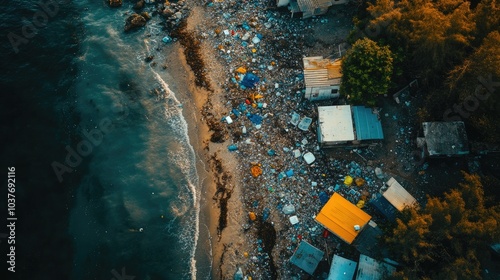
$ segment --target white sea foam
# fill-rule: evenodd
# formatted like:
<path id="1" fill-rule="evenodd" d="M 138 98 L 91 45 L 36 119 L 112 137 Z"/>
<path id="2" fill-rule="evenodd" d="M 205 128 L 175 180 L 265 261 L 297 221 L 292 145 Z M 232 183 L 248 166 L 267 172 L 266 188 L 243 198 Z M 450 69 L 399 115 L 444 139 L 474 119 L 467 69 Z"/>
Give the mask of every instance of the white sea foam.
<path id="1" fill-rule="evenodd" d="M 188 129 L 188 125 L 182 114 L 182 109 L 181 104 L 175 95 L 175 93 L 171 91 L 167 83 L 163 80 L 159 74 L 152 69 L 152 71 L 158 81 L 167 94 L 167 98 L 174 102 L 165 102 L 165 116 L 169 123 L 175 128 L 176 136 L 183 145 L 183 151 L 175 151 L 175 156 L 173 153 L 171 159 L 175 162 L 184 174 L 187 179 L 186 186 L 192 196 L 192 205 L 194 212 L 194 242 L 190 249 L 190 261 L 191 279 L 196 279 L 196 274 L 197 272 L 195 254 L 198 243 L 200 220 L 199 222 L 200 208 L 200 203 L 198 193 L 198 188 L 199 180 L 196 169 L 196 157 L 194 149 L 189 142 Z M 188 229 L 187 225 L 183 226 L 184 230 Z M 192 222 L 189 218 L 187 222 Z M 181 236 L 190 236 L 184 234 Z"/>

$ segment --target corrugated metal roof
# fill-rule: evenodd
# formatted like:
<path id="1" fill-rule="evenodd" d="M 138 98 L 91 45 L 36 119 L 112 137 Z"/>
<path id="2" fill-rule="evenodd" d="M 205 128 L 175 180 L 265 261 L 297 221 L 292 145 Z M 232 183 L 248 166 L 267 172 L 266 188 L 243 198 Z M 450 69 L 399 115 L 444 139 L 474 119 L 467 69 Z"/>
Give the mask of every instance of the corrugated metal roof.
<path id="1" fill-rule="evenodd" d="M 379 262 L 376 260 L 365 255 L 361 254 L 359 259 L 357 271 L 356 276 L 356 280 L 375 280 L 386 279 L 390 275 L 396 271 L 395 267 L 388 264 Z"/>
<path id="2" fill-rule="evenodd" d="M 355 140 L 354 135 L 352 116 L 351 111 L 351 107 L 348 105 L 342 105 L 338 106 L 318 106 L 318 120 L 319 124 L 318 128 L 319 138 L 321 143 L 342 142 Z"/>
<path id="3" fill-rule="evenodd" d="M 377 114 L 372 113 L 372 109 L 361 106 L 353 106 L 352 109 L 356 131 L 356 136 L 357 140 L 367 140 L 384 139 L 381 122 Z"/>
<path id="4" fill-rule="evenodd" d="M 334 255 L 327 280 L 351 280 L 353 279 L 357 264 L 356 262 L 342 257 L 338 255 Z"/>
<path id="5" fill-rule="evenodd" d="M 382 194 L 397 210 L 401 211 L 407 206 L 412 206 L 417 205 L 416 199 L 407 191 L 406 191 L 392 176 L 386 184 L 390 187 Z"/>
<path id="6" fill-rule="evenodd" d="M 351 244 L 364 226 L 371 220 L 371 216 L 366 213 L 344 198 L 339 193 L 334 193 L 327 203 L 324 206 L 316 217 L 315 220 L 327 229 L 349 244 Z M 354 228 L 355 225 L 359 225 L 361 229 L 357 231 Z"/>
<path id="7" fill-rule="evenodd" d="M 341 70 L 341 60 L 335 60 L 325 59 L 321 56 L 316 56 L 314 57 L 307 57 L 303 58 L 304 68 L 304 79 L 306 88 L 313 87 L 339 85 L 342 77 Z"/>
<path id="8" fill-rule="evenodd" d="M 430 157 L 431 156 L 460 155 L 464 155 L 469 153 L 468 141 L 464 123 L 461 120 L 456 122 L 422 122 L 424 136 L 427 147 L 427 151 Z"/>
<path id="9" fill-rule="evenodd" d="M 305 241 L 301 241 L 300 245 L 294 253 L 290 260 L 290 262 L 312 275 L 316 269 L 318 264 L 322 259 L 324 255 L 324 252 Z"/>

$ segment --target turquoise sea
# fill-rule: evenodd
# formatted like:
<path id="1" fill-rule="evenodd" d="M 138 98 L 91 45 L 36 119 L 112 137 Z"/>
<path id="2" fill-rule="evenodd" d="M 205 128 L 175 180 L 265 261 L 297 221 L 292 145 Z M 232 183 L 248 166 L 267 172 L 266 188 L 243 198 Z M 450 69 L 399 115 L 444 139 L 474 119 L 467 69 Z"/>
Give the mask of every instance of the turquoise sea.
<path id="1" fill-rule="evenodd" d="M 122 32 L 126 18 L 132 11 L 133 1 L 125 1 L 121 8 L 110 8 L 103 0 L 42 0 L 38 1 L 9 1 L 1 11 L 2 57 L 0 82 L 2 86 L 1 118 L 2 126 L 2 169 L 15 165 L 17 178 L 16 195 L 16 272 L 7 275 L 11 279 L 210 279 L 211 263 L 209 236 L 200 213 L 200 192 L 202 179 L 198 175 L 196 153 L 190 143 L 185 108 L 179 100 L 188 98 L 170 90 L 173 79 L 169 71 L 145 61 L 147 55 L 154 55 L 154 61 L 161 62 L 172 47 L 161 40 L 168 30 L 163 30 L 161 17 L 155 15 L 145 28 L 128 33 Z M 7 244 L 3 239 L 0 245 L 5 259 Z"/>

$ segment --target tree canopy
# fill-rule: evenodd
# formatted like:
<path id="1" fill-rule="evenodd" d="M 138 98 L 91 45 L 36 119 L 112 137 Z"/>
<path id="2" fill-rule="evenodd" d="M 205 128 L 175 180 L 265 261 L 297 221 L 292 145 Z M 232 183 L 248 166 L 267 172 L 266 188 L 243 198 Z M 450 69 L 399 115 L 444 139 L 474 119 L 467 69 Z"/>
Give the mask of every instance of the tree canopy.
<path id="1" fill-rule="evenodd" d="M 381 94 L 386 94 L 391 84 L 391 78 L 393 70 L 393 55 L 388 46 L 380 46 L 375 42 L 367 38 L 363 38 L 355 42 L 350 50 L 345 55 L 342 61 L 342 70 L 343 76 L 340 90 L 342 94 L 348 96 L 349 100 L 355 103 L 365 103 L 369 105 L 375 105 L 375 98 Z"/>
<path id="2" fill-rule="evenodd" d="M 408 279 L 481 279 L 480 259 L 484 256 L 487 246 L 500 238 L 500 205 L 486 207 L 483 187 L 478 176 L 464 173 L 464 182 L 457 188 L 445 193 L 443 198 L 429 197 L 425 208 L 419 209 L 411 208 L 405 210 L 401 218 L 398 218 L 393 228 L 386 234 L 384 241 L 397 259 L 405 265 L 404 269 L 398 273 L 399 277 Z"/>

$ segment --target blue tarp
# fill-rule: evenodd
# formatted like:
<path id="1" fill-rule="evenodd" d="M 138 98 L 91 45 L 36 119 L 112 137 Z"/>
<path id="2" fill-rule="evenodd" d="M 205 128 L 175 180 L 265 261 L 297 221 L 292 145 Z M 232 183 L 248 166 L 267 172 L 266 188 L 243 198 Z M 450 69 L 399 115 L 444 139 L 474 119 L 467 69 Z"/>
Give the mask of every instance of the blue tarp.
<path id="1" fill-rule="evenodd" d="M 352 111 L 354 119 L 354 125 L 356 129 L 356 140 L 367 140 L 384 139 L 381 122 L 378 118 L 377 114 L 372 113 L 372 109 L 361 106 L 353 106 Z"/>
<path id="2" fill-rule="evenodd" d="M 390 221 L 395 221 L 397 213 L 397 209 L 391 204 L 387 201 L 385 197 L 384 197 L 379 193 L 377 193 L 375 199 L 372 199 L 368 202 L 377 210 Z"/>
<path id="3" fill-rule="evenodd" d="M 257 76 L 251 73 L 247 73 L 244 77 L 242 81 L 241 80 L 241 85 L 242 85 L 247 88 L 252 88 L 256 86 L 256 84 L 261 80 Z"/>
<path id="4" fill-rule="evenodd" d="M 250 121 L 256 125 L 258 125 L 262 123 L 262 119 L 264 119 L 260 116 L 255 114 L 250 114 L 248 117 Z"/>

